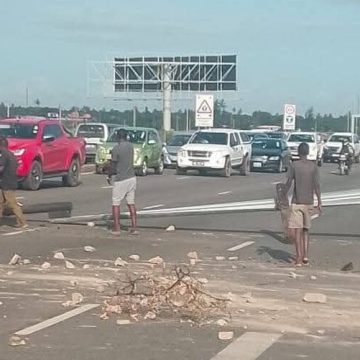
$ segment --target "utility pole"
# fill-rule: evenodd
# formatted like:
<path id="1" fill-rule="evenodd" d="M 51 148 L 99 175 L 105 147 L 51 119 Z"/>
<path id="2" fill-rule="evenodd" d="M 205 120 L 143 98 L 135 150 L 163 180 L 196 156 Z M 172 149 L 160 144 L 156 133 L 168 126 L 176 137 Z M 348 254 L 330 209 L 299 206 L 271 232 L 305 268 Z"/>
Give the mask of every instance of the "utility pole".
<path id="1" fill-rule="evenodd" d="M 26 107 L 28 107 L 29 103 L 29 90 L 27 86 L 26 87 Z"/>
<path id="2" fill-rule="evenodd" d="M 10 106 L 11 105 L 7 104 L 7 118 L 11 117 L 10 116 Z"/>
<path id="3" fill-rule="evenodd" d="M 136 127 L 137 113 L 137 108 L 135 105 L 133 108 L 133 125 L 134 129 Z"/>
<path id="4" fill-rule="evenodd" d="M 189 110 L 187 106 L 186 111 L 186 130 L 188 133 L 189 129 Z"/>

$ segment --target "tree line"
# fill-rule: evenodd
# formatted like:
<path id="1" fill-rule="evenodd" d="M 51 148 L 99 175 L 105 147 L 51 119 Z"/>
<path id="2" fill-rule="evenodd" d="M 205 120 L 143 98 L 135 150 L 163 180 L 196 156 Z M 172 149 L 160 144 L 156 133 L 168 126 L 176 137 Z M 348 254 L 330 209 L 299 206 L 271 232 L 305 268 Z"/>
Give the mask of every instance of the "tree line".
<path id="1" fill-rule="evenodd" d="M 93 109 L 87 106 L 80 107 L 82 108 L 74 107 L 62 110 L 61 114 L 65 119 L 71 114 L 77 113 L 81 116 L 86 114 L 91 116 L 91 121 L 120 124 L 119 125 L 152 127 L 161 130 L 163 121 L 163 115 L 162 111 L 155 109 L 150 111 L 147 107 L 141 111 L 135 107 L 131 109 L 121 111 L 114 109 Z M 242 110 L 228 109 L 224 100 L 216 100 L 214 106 L 214 127 L 231 127 L 246 130 L 255 128 L 262 125 L 273 125 L 282 126 L 283 120 L 283 115 L 278 113 L 274 114 L 267 112 L 258 110 L 250 114 L 243 113 Z M 315 113 L 314 108 L 309 108 L 304 115 L 297 115 L 297 128 L 306 131 L 331 132 L 348 131 L 348 121 L 350 114 L 346 114 L 339 116 L 334 116 L 331 114 L 323 114 Z M 0 103 L 0 118 L 6 117 L 9 110 L 10 116 L 48 116 L 49 113 L 59 113 L 59 108 L 40 106 L 40 100 L 35 105 L 26 107 L 13 105 L 8 108 L 4 103 Z M 195 113 L 193 109 L 181 109 L 172 113 L 172 128 L 176 130 L 195 129 Z"/>

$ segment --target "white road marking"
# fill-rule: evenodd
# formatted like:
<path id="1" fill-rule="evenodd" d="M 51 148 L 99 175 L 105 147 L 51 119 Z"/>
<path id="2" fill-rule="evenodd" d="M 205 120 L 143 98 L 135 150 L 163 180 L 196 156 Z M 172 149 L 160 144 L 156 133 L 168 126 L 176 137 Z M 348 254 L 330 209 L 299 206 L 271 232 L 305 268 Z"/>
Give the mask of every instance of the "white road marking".
<path id="1" fill-rule="evenodd" d="M 222 195 L 231 194 L 231 191 L 226 191 L 222 192 L 219 192 L 218 195 Z"/>
<path id="2" fill-rule="evenodd" d="M 156 208 L 162 207 L 165 205 L 163 204 L 157 204 L 159 205 L 155 205 L 144 207 L 143 210 L 155 209 Z"/>
<path id="3" fill-rule="evenodd" d="M 82 172 L 81 175 L 91 175 L 96 173 L 93 171 L 89 172 Z"/>
<path id="4" fill-rule="evenodd" d="M 35 228 L 20 230 L 17 231 L 1 234 L 3 236 L 11 236 L 21 234 L 27 232 L 32 232 L 37 231 L 43 228 L 37 227 L 39 228 Z"/>
<path id="5" fill-rule="evenodd" d="M 247 241 L 245 242 L 244 242 L 240 244 L 233 247 L 227 249 L 227 251 L 233 252 L 246 247 L 251 245 L 255 243 L 254 241 Z"/>
<path id="6" fill-rule="evenodd" d="M 188 176 L 183 176 L 185 177 L 178 177 L 177 180 L 183 180 L 191 178 Z"/>
<path id="7" fill-rule="evenodd" d="M 241 336 L 230 344 L 223 350 L 212 358 L 211 360 L 255 360 L 276 342 L 281 338 L 282 334 L 270 333 L 266 333 L 248 332 Z"/>
<path id="8" fill-rule="evenodd" d="M 107 185 L 109 186 L 103 186 L 100 188 L 105 189 L 109 189 L 114 187 L 111 185 Z"/>
<path id="9" fill-rule="evenodd" d="M 100 306 L 99 304 L 88 304 L 74 309 L 65 313 L 46 320 L 44 321 L 16 332 L 15 335 L 22 336 L 26 336 L 54 325 L 63 321 Z"/>

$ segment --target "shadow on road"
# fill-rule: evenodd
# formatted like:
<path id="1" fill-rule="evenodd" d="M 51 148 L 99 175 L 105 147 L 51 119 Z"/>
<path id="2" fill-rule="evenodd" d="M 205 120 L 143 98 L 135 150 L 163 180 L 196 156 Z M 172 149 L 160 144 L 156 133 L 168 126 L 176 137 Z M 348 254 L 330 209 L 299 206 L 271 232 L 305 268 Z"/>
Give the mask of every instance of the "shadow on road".
<path id="1" fill-rule="evenodd" d="M 286 251 L 277 249 L 273 249 L 269 247 L 265 246 L 260 246 L 256 251 L 258 255 L 268 254 L 269 256 L 275 260 L 284 262 L 289 263 L 293 262 L 295 259 L 292 254 Z"/>

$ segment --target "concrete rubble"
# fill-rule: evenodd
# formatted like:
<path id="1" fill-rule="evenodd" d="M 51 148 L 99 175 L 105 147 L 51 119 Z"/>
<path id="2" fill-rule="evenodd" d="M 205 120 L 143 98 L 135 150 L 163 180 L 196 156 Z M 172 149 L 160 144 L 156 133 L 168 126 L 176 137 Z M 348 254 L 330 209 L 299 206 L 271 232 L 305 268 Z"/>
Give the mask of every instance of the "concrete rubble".
<path id="1" fill-rule="evenodd" d="M 49 262 L 45 262 L 41 265 L 41 269 L 47 269 L 51 268 L 51 264 Z"/>
<path id="2" fill-rule="evenodd" d="M 96 250 L 97 249 L 91 246 L 84 246 L 84 251 L 87 252 L 95 252 Z"/>
<path id="3" fill-rule="evenodd" d="M 140 256 L 136 254 L 132 254 L 134 255 L 130 255 L 129 258 L 131 260 L 135 261 L 139 261 L 140 260 Z"/>
<path id="4" fill-rule="evenodd" d="M 9 260 L 9 265 L 16 265 L 20 262 L 21 258 L 21 256 L 17 254 L 14 254 L 10 261 Z"/>
<path id="5" fill-rule="evenodd" d="M 71 262 L 69 261 L 65 261 L 65 265 L 66 269 L 75 269 L 75 265 Z"/>
<path id="6" fill-rule="evenodd" d="M 61 260 L 65 260 L 65 257 L 63 253 L 61 252 L 56 252 L 53 257 L 55 258 L 53 259 Z"/>
<path id="7" fill-rule="evenodd" d="M 197 260 L 199 259 L 198 255 L 196 251 L 192 251 L 188 253 L 187 256 L 189 259 L 193 259 Z"/>
<path id="8" fill-rule="evenodd" d="M 218 339 L 221 340 L 231 340 L 234 336 L 234 332 L 232 331 L 227 331 L 225 332 L 223 331 L 218 333 Z"/>
<path id="9" fill-rule="evenodd" d="M 25 339 L 20 338 L 22 337 L 16 336 L 14 335 L 9 338 L 8 344 L 13 347 L 26 345 L 26 343 Z"/>
<path id="10" fill-rule="evenodd" d="M 306 293 L 303 299 L 304 302 L 311 303 L 315 303 L 324 304 L 327 302 L 327 298 L 326 295 L 319 293 Z"/>
<path id="11" fill-rule="evenodd" d="M 167 227 L 166 230 L 168 232 L 172 232 L 176 231 L 176 229 L 174 225 L 171 225 Z"/>
<path id="12" fill-rule="evenodd" d="M 117 267 L 123 267 L 127 265 L 128 263 L 125 261 L 120 257 L 119 257 L 115 260 L 114 265 Z"/>
<path id="13" fill-rule="evenodd" d="M 163 264 L 164 262 L 163 258 L 159 257 L 161 256 L 157 256 L 155 257 L 148 260 L 148 261 L 150 264 L 159 265 Z"/>

